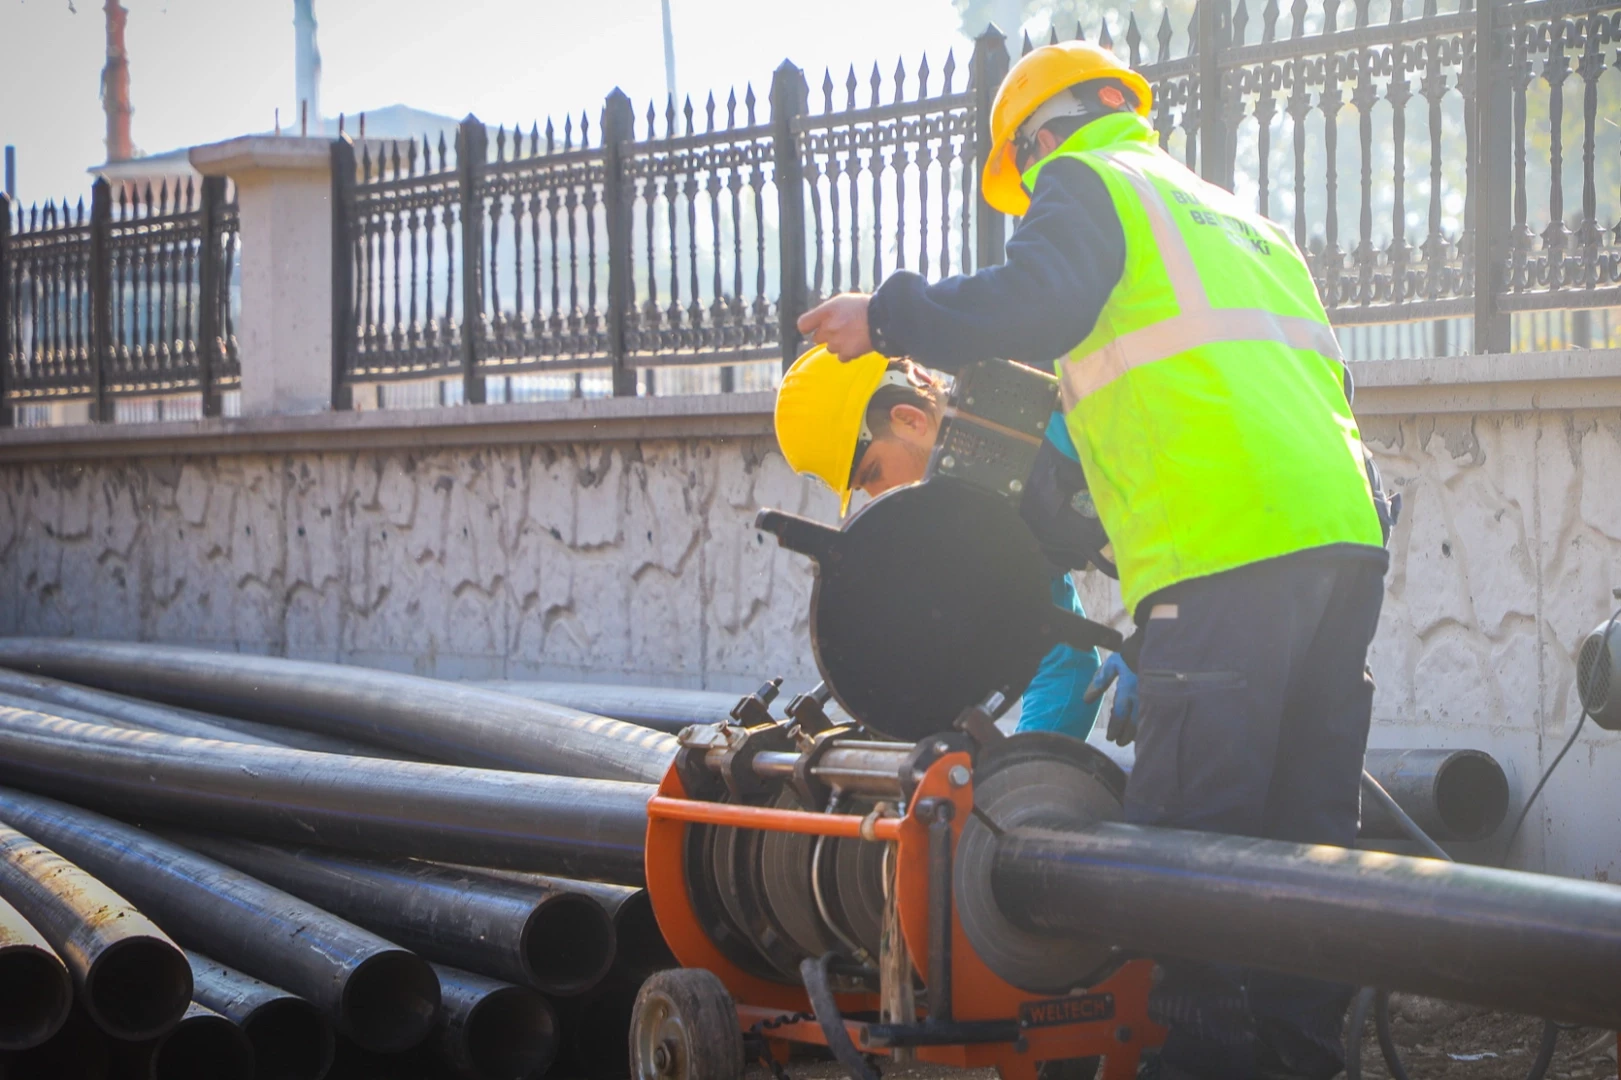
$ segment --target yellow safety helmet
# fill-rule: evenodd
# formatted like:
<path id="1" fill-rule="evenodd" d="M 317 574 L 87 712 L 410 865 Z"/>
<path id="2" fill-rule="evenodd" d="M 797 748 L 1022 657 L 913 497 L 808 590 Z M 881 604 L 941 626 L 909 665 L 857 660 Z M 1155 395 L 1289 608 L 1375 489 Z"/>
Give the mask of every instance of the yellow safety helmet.
<path id="1" fill-rule="evenodd" d="M 992 148 L 983 171 L 982 185 L 984 198 L 992 206 L 1008 214 L 1022 216 L 1029 208 L 1029 193 L 1025 190 L 1016 158 L 1016 138 L 1020 128 L 1046 102 L 1075 85 L 1095 79 L 1115 78 L 1135 93 L 1137 114 L 1148 116 L 1152 102 L 1152 91 L 1146 80 L 1109 51 L 1091 43 L 1075 40 L 1037 47 L 1014 63 L 1000 86 L 992 108 L 991 123 Z"/>
<path id="2" fill-rule="evenodd" d="M 875 391 L 886 382 L 889 360 L 875 351 L 845 362 L 822 346 L 816 346 L 800 356 L 784 375 L 776 397 L 774 422 L 778 443 L 788 464 L 798 473 L 816 475 L 839 495 L 841 516 L 847 509 L 852 496 L 851 481 L 856 461 L 856 450 L 866 428 L 866 410 Z"/>

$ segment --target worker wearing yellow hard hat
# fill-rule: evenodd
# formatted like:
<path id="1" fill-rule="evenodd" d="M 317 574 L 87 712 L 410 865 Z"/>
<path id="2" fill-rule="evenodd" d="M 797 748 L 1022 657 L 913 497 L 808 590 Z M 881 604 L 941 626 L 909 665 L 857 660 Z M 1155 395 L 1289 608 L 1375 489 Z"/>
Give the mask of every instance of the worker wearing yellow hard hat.
<path id="1" fill-rule="evenodd" d="M 1140 674 L 1135 765 L 1126 792 L 1126 814 L 1133 822 L 1349 847 L 1358 829 L 1360 775 L 1372 704 L 1366 659 L 1384 595 L 1383 505 L 1369 483 L 1339 350 L 1308 268 L 1290 235 L 1230 193 L 1202 180 L 1158 146 L 1151 87 L 1110 52 L 1082 41 L 1034 48 L 1011 68 L 996 97 L 981 191 L 991 207 L 1021 217 L 1001 264 L 935 282 L 901 270 L 873 293 L 837 295 L 801 317 L 798 329 L 841 358 L 905 356 L 947 373 L 992 356 L 1052 367 L 1062 382 L 1065 426 L 1118 567 L 1122 600 L 1138 631 L 1099 673 L 1104 680 L 1130 666 Z M 1262 972 L 1218 970 L 1168 958 L 1151 998 L 1153 1014 L 1171 1030 L 1155 1067 L 1166 1080 L 1263 1076 L 1327 1080 L 1342 1069 L 1341 1029 L 1350 989 Z M 1062 507 L 1069 483 L 1062 469 L 1041 474 L 1056 488 L 1040 504 Z"/>
<path id="2" fill-rule="evenodd" d="M 943 415 L 944 391 L 938 379 L 907 359 L 890 359 L 873 352 L 845 362 L 818 346 L 803 354 L 784 375 L 776 401 L 775 424 L 779 445 L 788 464 L 798 472 L 818 477 L 840 497 L 841 513 L 847 510 L 853 493 L 859 489 L 870 496 L 923 480 Z M 1090 693 L 1101 663 L 1095 650 L 1059 645 L 1044 658 L 1021 700 L 1017 731 L 1051 731 L 1085 739 L 1095 723 L 1103 686 Z M 1050 583 L 1055 605 L 1085 615 L 1067 572 L 1059 574 Z M 1136 679 L 1127 671 L 1116 694 L 1116 713 L 1125 724 Z"/>

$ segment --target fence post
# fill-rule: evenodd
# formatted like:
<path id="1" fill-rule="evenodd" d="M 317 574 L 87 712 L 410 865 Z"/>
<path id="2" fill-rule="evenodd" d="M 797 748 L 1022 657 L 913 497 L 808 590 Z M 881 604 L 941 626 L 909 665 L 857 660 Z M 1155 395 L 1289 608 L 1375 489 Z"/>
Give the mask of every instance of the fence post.
<path id="1" fill-rule="evenodd" d="M 632 233 L 634 186 L 628 180 L 628 161 L 634 136 L 632 107 L 628 96 L 617 87 L 606 97 L 603 121 L 604 198 L 608 245 L 607 331 L 614 396 L 636 396 L 636 370 L 629 362 L 626 329 L 634 308 Z"/>
<path id="2" fill-rule="evenodd" d="M 770 95 L 773 135 L 774 173 L 779 209 L 779 340 L 784 372 L 794 362 L 800 351 L 802 339 L 796 322 L 806 309 L 807 295 L 805 232 L 805 197 L 802 159 L 793 122 L 807 110 L 808 86 L 803 71 L 785 59 L 774 72 Z"/>
<path id="3" fill-rule="evenodd" d="M 1010 65 L 1005 36 L 992 22 L 975 41 L 970 67 L 970 82 L 973 89 L 976 141 L 974 186 L 978 193 L 975 225 L 975 270 L 1004 262 L 1005 232 L 1005 215 L 985 202 L 980 182 L 991 148 L 990 119 L 995 96 Z"/>
<path id="4" fill-rule="evenodd" d="M 353 408 L 353 389 L 348 379 L 351 355 L 356 346 L 356 328 L 354 318 L 354 239 L 353 230 L 354 208 L 355 162 L 353 143 L 347 134 L 342 134 L 331 143 L 331 199 L 332 221 L 331 254 L 332 409 L 336 412 Z"/>
<path id="5" fill-rule="evenodd" d="M 1513 117 L 1508 66 L 1509 33 L 1495 30 L 1492 17 L 1499 6 L 1494 0 L 1476 0 L 1475 54 L 1474 58 L 1476 143 L 1478 159 L 1473 175 L 1479 189 L 1473 198 L 1474 220 L 1469 223 L 1474 245 L 1474 353 L 1507 353 L 1511 347 L 1509 316 L 1499 310 L 1500 270 L 1508 251 L 1512 175 L 1509 118 Z"/>
<path id="6" fill-rule="evenodd" d="M 14 361 L 12 350 L 17 339 L 13 329 L 10 302 L 11 287 L 10 244 L 12 221 L 12 197 L 6 192 L 0 192 L 0 429 L 13 425 L 13 410 L 8 400 L 11 366 Z"/>
<path id="7" fill-rule="evenodd" d="M 110 186 L 106 178 L 99 178 L 92 187 L 89 283 L 89 293 L 91 308 L 91 338 L 90 361 L 91 389 L 90 418 L 91 422 L 110 422 L 115 418 L 112 400 L 107 396 L 107 377 L 111 359 L 111 311 L 113 296 L 111 257 L 109 246 L 112 216 Z"/>
<path id="8" fill-rule="evenodd" d="M 471 112 L 460 124 L 457 136 L 457 158 L 460 199 L 462 281 L 461 358 L 464 401 L 469 404 L 482 404 L 486 401 L 484 379 L 478 372 L 479 346 L 484 332 L 483 229 L 483 179 L 487 155 L 487 134 L 483 123 Z"/>
<path id="9" fill-rule="evenodd" d="M 1198 70 L 1197 82 L 1199 127 L 1198 160 L 1200 176 L 1208 182 L 1230 189 L 1231 181 L 1227 159 L 1228 135 L 1225 124 L 1221 80 L 1221 54 L 1227 43 L 1229 8 L 1227 0 L 1199 0 L 1196 6 Z"/>
<path id="10" fill-rule="evenodd" d="M 224 201 L 226 180 L 219 175 L 202 179 L 200 214 L 201 234 L 198 265 L 198 315 L 197 319 L 198 379 L 202 416 L 217 417 L 221 412 L 221 401 L 217 383 L 217 368 L 221 358 L 222 335 L 220 314 L 222 301 L 220 243 L 221 208 Z"/>

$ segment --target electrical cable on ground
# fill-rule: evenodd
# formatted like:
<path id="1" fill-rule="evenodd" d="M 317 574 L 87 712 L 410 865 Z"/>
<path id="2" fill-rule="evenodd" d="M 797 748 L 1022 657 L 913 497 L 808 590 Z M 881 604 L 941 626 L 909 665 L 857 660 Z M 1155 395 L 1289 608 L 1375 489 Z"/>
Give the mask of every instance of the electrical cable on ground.
<path id="1" fill-rule="evenodd" d="M 1585 706 L 1577 725 L 1556 757 L 1544 772 L 1523 806 L 1504 844 L 1501 862 L 1506 864 L 1508 854 L 1531 808 L 1557 768 L 1574 744 L 1590 715 Z M 1621 609 L 1617 609 L 1609 619 L 1601 636 L 1604 651 L 1600 664 L 1607 664 L 1610 635 L 1621 616 Z"/>

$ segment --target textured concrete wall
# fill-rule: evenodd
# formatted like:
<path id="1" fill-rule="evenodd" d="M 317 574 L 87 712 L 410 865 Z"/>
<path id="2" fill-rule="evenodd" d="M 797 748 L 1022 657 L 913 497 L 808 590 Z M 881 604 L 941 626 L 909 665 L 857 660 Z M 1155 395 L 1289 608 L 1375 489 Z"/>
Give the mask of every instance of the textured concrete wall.
<path id="1" fill-rule="evenodd" d="M 563 677 L 742 690 L 775 673 L 803 686 L 815 680 L 805 630 L 809 569 L 750 527 L 755 508 L 772 505 L 831 520 L 833 499 L 791 475 L 767 438 L 669 438 L 454 449 L 310 451 L 0 465 L 0 633 L 62 634 L 189 643 L 360 663 L 452 677 Z M 1613 409 L 1367 418 L 1364 427 L 1407 506 L 1392 543 L 1393 572 L 1372 664 L 1377 682 L 1375 745 L 1478 746 L 1505 761 L 1518 804 L 1578 719 L 1572 656 L 1582 637 L 1610 612 L 1610 588 L 1621 583 L 1621 415 Z M 1588 730 L 1528 823 L 1520 860 L 1561 872 L 1621 880 L 1621 737 Z M 1122 620 L 1113 583 L 1091 577 L 1081 583 L 1094 615 Z"/>
<path id="2" fill-rule="evenodd" d="M 0 467 L 0 631 L 192 643 L 372 665 L 448 677 L 545 677 L 644 680 L 668 685 L 742 687 L 774 672 L 814 682 L 804 628 L 810 579 L 805 564 L 750 527 L 761 504 L 834 518 L 835 502 L 794 477 L 767 440 L 662 441 L 495 448 L 202 457 Z"/>

